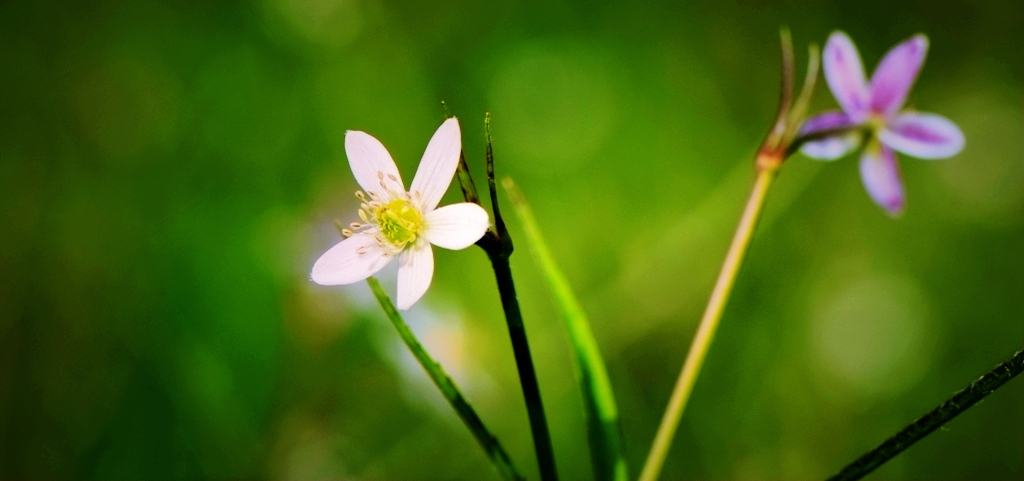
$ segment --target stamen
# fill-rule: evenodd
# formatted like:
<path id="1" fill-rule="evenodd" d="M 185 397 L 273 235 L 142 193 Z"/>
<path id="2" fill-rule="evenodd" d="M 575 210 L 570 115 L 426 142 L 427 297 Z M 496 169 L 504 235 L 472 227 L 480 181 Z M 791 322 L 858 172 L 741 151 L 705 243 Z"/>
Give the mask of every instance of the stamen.
<path id="1" fill-rule="evenodd" d="M 402 197 L 392 198 L 387 204 L 380 204 L 366 211 L 372 223 L 377 225 L 382 245 L 386 245 L 397 253 L 412 243 L 416 242 L 424 228 L 422 215 L 412 202 Z"/>
<path id="2" fill-rule="evenodd" d="M 354 233 L 352 230 L 348 229 L 342 229 L 341 232 L 344 237 L 350 237 L 355 234 Z"/>

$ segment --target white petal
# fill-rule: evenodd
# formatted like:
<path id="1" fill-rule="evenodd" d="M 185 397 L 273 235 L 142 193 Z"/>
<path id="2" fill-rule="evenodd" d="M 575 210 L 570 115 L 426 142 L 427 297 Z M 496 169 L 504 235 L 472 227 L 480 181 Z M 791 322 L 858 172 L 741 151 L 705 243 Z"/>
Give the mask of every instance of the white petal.
<path id="1" fill-rule="evenodd" d="M 483 208 L 474 203 L 458 203 L 445 206 L 430 212 L 425 217 L 426 229 L 423 233 L 423 237 L 432 244 L 449 249 L 458 250 L 471 246 L 484 235 L 489 226 L 489 216 Z"/>
<path id="2" fill-rule="evenodd" d="M 940 159 L 950 157 L 960 152 L 964 146 L 965 142 L 964 134 L 953 122 L 939 115 L 934 114 L 911 112 L 905 112 L 896 117 L 887 127 L 878 134 L 881 141 L 896 150 L 915 157 L 926 159 Z"/>
<path id="3" fill-rule="evenodd" d="M 390 262 L 393 256 L 386 253 L 374 237 L 376 230 L 368 230 L 357 233 L 335 245 L 317 259 L 312 269 L 311 279 L 319 285 L 342 285 L 349 284 L 364 280 L 381 269 Z"/>
<path id="4" fill-rule="evenodd" d="M 434 267 L 432 249 L 429 243 L 421 240 L 416 245 L 406 249 L 399 255 L 397 306 L 400 310 L 407 310 L 424 295 L 431 283 Z"/>
<path id="5" fill-rule="evenodd" d="M 457 118 L 450 118 L 443 123 L 435 133 L 428 144 L 409 191 L 414 199 L 418 199 L 419 206 L 423 212 L 428 212 L 434 209 L 450 185 L 457 168 L 461 151 L 461 134 Z"/>
<path id="6" fill-rule="evenodd" d="M 385 147 L 374 137 L 364 132 L 358 131 L 347 131 L 345 139 L 346 153 L 353 173 L 358 183 L 366 193 L 375 195 L 386 201 L 391 199 L 393 193 L 404 192 L 404 185 L 395 163 Z"/>

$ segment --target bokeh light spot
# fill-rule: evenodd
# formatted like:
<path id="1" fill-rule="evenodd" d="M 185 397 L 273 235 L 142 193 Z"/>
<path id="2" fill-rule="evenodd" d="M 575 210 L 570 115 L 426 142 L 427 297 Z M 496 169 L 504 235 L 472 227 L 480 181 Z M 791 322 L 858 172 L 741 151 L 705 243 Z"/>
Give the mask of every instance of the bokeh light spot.
<path id="1" fill-rule="evenodd" d="M 290 36 L 300 38 L 308 43 L 333 48 L 344 47 L 357 38 L 363 23 L 363 19 L 355 0 L 265 0 L 264 5 L 268 27 L 274 34 L 287 32 Z"/>
<path id="2" fill-rule="evenodd" d="M 501 118 L 504 142 L 513 158 L 539 173 L 567 173 L 575 171 L 591 159 L 611 133 L 617 113 L 615 87 L 605 60 L 594 52 L 572 44 L 530 44 L 507 56 L 501 63 L 490 89 L 490 99 L 496 118 Z"/>
<path id="3" fill-rule="evenodd" d="M 831 378 L 836 378 L 864 396 L 895 395 L 911 387 L 927 369 L 932 357 L 929 329 L 928 302 L 914 281 L 904 278 L 879 275 L 855 281 L 825 297 L 813 312 L 810 333 L 815 367 Z"/>
<path id="4" fill-rule="evenodd" d="M 986 223 L 1001 224 L 1018 222 L 1024 202 L 1024 145 L 1024 115 L 1021 111 L 1019 95 L 1015 102 L 1002 96 L 990 94 L 978 94 L 958 98 L 947 112 L 963 129 L 968 140 L 963 152 L 949 159 L 936 162 L 935 169 L 950 193 L 957 199 L 954 215 Z"/>

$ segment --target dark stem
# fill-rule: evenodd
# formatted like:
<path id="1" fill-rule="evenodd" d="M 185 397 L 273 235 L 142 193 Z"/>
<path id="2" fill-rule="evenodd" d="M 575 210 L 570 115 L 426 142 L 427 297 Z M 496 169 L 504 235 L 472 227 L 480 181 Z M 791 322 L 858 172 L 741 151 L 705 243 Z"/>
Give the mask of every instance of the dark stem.
<path id="1" fill-rule="evenodd" d="M 467 163 L 463 152 L 460 152 L 460 159 L 457 171 L 460 187 L 467 202 L 475 203 L 479 205 L 480 203 L 475 184 L 469 172 Z"/>
<path id="2" fill-rule="evenodd" d="M 554 454 L 535 370 L 530 351 L 509 262 L 509 258 L 513 251 L 513 244 L 501 214 L 497 196 L 493 153 L 490 130 L 490 113 L 485 116 L 485 134 L 487 179 L 495 226 L 494 230 L 489 230 L 476 244 L 486 252 L 494 270 L 501 301 L 509 330 L 512 346 L 530 423 L 541 479 L 545 481 L 558 481 Z M 479 204 L 480 200 L 463 156 L 458 169 L 460 184 L 467 201 Z"/>
<path id="3" fill-rule="evenodd" d="M 512 276 L 508 256 L 487 251 L 494 270 L 502 304 L 504 310 L 530 422 L 541 479 L 545 481 L 557 481 L 557 474 L 554 455 L 535 371 Z"/>
<path id="4" fill-rule="evenodd" d="M 500 242 L 502 254 L 506 257 L 510 256 L 513 250 L 513 244 L 501 214 L 497 196 L 492 141 L 490 130 L 490 113 L 485 114 L 485 149 L 486 169 L 491 204 L 495 220 L 495 228 L 497 237 Z"/>
<path id="5" fill-rule="evenodd" d="M 796 137 L 788 147 L 785 153 L 785 159 L 798 151 L 804 143 L 820 140 L 834 136 L 839 136 L 852 133 L 864 133 L 865 127 L 858 125 L 857 126 L 833 128 L 820 130 Z"/>
<path id="6" fill-rule="evenodd" d="M 487 253 L 494 270 L 502 304 L 504 310 L 530 422 L 541 478 L 545 481 L 556 481 L 557 475 L 554 454 L 536 375 L 524 326 L 509 262 L 509 258 L 513 251 L 513 244 L 501 214 L 497 195 L 491 134 L 490 129 L 490 114 L 486 113 L 485 119 L 486 171 L 492 210 L 495 221 L 495 231 L 492 237 L 490 232 L 478 243 Z"/>
<path id="7" fill-rule="evenodd" d="M 961 413 L 979 401 L 1017 375 L 1024 371 L 1024 349 L 1014 354 L 1011 358 L 980 378 L 976 380 L 931 411 L 856 460 L 827 481 L 852 481 L 860 479 Z"/>

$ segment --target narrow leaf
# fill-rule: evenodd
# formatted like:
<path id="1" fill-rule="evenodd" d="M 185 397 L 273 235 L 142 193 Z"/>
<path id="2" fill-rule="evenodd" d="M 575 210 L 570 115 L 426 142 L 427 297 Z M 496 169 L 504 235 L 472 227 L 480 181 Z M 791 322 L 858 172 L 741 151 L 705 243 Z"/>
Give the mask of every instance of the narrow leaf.
<path id="1" fill-rule="evenodd" d="M 542 237 L 529 206 L 511 179 L 505 177 L 503 184 L 509 194 L 524 231 L 527 242 L 537 261 L 565 323 L 577 362 L 578 371 L 587 417 L 591 456 L 595 479 L 600 481 L 625 480 L 629 477 L 623 447 L 616 403 L 607 370 L 586 315 L 575 296 L 565 277 L 559 269 Z"/>
<path id="2" fill-rule="evenodd" d="M 479 442 L 504 479 L 509 480 L 521 480 L 525 479 L 516 469 L 507 453 L 497 439 L 487 428 L 452 380 L 443 369 L 427 352 L 417 339 L 380 284 L 374 277 L 370 277 L 367 281 L 377 300 L 407 346 L 457 413 Z"/>

